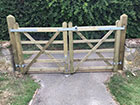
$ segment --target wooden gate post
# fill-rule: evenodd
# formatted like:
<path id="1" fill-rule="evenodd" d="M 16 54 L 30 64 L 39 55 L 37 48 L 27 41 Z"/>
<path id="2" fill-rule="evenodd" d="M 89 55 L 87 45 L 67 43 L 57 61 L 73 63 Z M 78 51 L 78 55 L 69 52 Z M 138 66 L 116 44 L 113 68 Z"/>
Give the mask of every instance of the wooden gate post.
<path id="1" fill-rule="evenodd" d="M 120 20 L 122 28 L 124 25 L 125 29 L 125 30 L 121 30 L 120 41 L 120 51 L 119 58 L 120 64 L 118 65 L 118 69 L 121 70 L 123 70 L 124 60 L 125 46 L 125 44 L 126 32 L 127 26 L 127 22 L 128 16 L 125 14 L 124 14 L 120 16 Z"/>
<path id="2" fill-rule="evenodd" d="M 7 21 L 9 34 L 10 38 L 11 50 L 12 57 L 13 59 L 12 58 L 13 62 L 12 61 L 14 70 L 18 70 L 17 69 L 15 65 L 16 64 L 18 64 L 18 60 L 16 47 L 16 43 L 14 35 L 14 32 L 10 32 L 10 29 L 14 29 L 14 25 L 16 21 L 14 16 L 10 15 L 8 16 L 7 17 Z"/>
<path id="3" fill-rule="evenodd" d="M 17 50 L 18 64 L 19 69 L 20 68 L 21 73 L 25 72 L 24 71 L 24 66 L 25 68 L 24 62 L 23 51 L 21 43 L 21 37 L 19 32 L 15 32 L 15 35 L 14 33 L 15 36 L 14 35 L 15 39 Z M 18 29 L 19 27 L 18 23 L 15 23 L 14 25 L 14 29 Z"/>
<path id="4" fill-rule="evenodd" d="M 73 73 L 74 72 L 73 61 L 74 57 L 73 59 L 73 32 L 71 31 L 69 31 L 69 50 L 70 64 L 70 73 Z M 72 28 L 72 22 L 69 22 L 68 25 L 69 28 Z"/>
<path id="5" fill-rule="evenodd" d="M 63 44 L 64 54 L 65 64 L 64 65 L 65 71 L 63 72 L 67 73 L 69 69 L 68 68 L 68 46 L 67 42 L 68 44 L 67 39 L 67 31 L 63 31 Z M 65 22 L 62 23 L 63 28 L 67 28 L 67 23 Z"/>

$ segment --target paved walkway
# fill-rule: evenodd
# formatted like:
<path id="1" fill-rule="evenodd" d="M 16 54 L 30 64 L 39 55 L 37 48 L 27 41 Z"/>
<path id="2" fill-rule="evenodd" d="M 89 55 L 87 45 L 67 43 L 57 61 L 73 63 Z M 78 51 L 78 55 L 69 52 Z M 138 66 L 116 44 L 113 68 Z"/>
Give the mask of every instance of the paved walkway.
<path id="1" fill-rule="evenodd" d="M 104 82 L 110 77 L 111 73 L 77 73 L 69 76 L 68 77 L 63 74 L 33 74 L 33 77 L 39 80 L 40 80 L 41 88 L 35 98 L 32 105 L 117 105 L 110 94 L 107 90 L 106 86 L 105 86 Z"/>

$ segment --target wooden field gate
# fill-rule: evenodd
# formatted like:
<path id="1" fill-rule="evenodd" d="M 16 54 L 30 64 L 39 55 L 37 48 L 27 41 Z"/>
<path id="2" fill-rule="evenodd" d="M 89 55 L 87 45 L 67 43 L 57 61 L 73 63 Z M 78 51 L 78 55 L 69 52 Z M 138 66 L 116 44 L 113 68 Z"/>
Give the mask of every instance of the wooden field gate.
<path id="1" fill-rule="evenodd" d="M 77 26 L 73 27 L 72 23 L 70 21 L 69 23 L 63 22 L 62 27 L 19 27 L 19 26 L 15 19 L 12 15 L 7 16 L 7 20 L 10 38 L 10 43 L 11 43 L 14 62 L 14 66 L 16 70 L 20 70 L 23 73 L 39 73 L 43 72 L 52 73 L 58 73 L 56 72 L 65 73 L 84 72 L 105 71 L 112 71 L 123 70 L 124 52 L 125 38 L 126 34 L 127 22 L 127 15 L 123 14 L 124 15 L 120 16 L 120 20 L 117 20 L 115 25 L 105 26 Z M 55 33 L 49 40 L 43 41 L 37 41 L 27 32 L 55 32 Z M 83 31 L 107 31 L 108 29 L 108 32 L 100 39 L 90 39 L 92 40 L 86 39 L 86 37 L 80 32 Z M 107 65 L 108 66 L 99 66 L 85 67 L 81 67 L 82 63 L 86 61 L 90 61 L 91 60 L 100 60 L 104 61 Z M 54 63 L 59 67 L 51 68 L 43 67 L 39 68 L 35 67 L 30 67 L 36 62 L 49 62 Z M 90 50 L 74 50 L 73 48 L 73 44 L 76 43 L 86 43 L 92 49 Z M 22 44 L 34 44 L 41 50 L 39 51 L 23 51 L 22 46 Z M 103 42 L 115 42 L 114 48 L 112 49 L 98 49 L 99 47 Z M 63 50 L 59 51 L 56 50 L 54 51 L 47 50 L 50 44 L 63 44 Z M 81 59 L 74 59 L 74 53 L 80 53 L 82 52 L 86 52 L 87 54 Z M 114 56 L 113 58 L 109 57 L 105 57 L 100 53 L 103 52 L 114 52 Z M 36 54 L 34 58 L 32 59 L 24 60 L 23 55 L 24 54 Z M 63 56 L 64 55 L 62 59 L 57 59 L 52 55 L 53 53 L 57 54 L 58 53 L 63 53 Z M 73 40 L 73 32 L 77 33 L 81 38 L 83 40 Z M 21 41 L 21 38 L 20 33 L 24 33 L 24 35 L 31 41 Z M 96 53 L 99 57 L 98 59 L 90 59 L 89 57 L 92 53 Z M 59 34 L 61 31 L 63 34 L 63 40 L 58 40 L 54 41 Z M 44 54 L 43 53 L 47 55 L 50 59 L 38 59 L 40 55 Z M 107 39 L 111 34 L 113 31 L 117 31 L 115 33 L 115 38 L 113 39 Z M 74 65 L 74 61 L 77 61 L 78 63 L 75 67 Z M 108 60 L 113 60 L 112 64 L 109 63 Z M 90 43 L 98 43 L 94 46 Z M 46 44 L 42 48 L 41 44 Z M 60 63 L 62 62 L 63 64 Z"/>

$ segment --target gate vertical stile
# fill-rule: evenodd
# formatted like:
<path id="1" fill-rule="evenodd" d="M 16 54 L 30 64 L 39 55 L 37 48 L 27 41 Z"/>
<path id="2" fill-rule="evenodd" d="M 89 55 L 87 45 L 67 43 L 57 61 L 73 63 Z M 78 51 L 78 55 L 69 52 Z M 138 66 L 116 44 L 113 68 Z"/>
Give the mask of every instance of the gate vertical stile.
<path id="1" fill-rule="evenodd" d="M 69 69 L 68 66 L 68 44 L 67 40 L 68 42 L 67 35 L 67 31 L 63 31 L 63 43 L 64 57 L 65 62 L 64 65 L 64 73 L 67 73 Z M 67 28 L 67 23 L 65 22 L 63 22 L 62 26 L 64 27 L 62 28 Z"/>
<path id="2" fill-rule="evenodd" d="M 115 44 L 114 48 L 115 46 L 114 51 L 114 62 L 113 60 L 114 69 L 112 70 L 117 71 L 118 69 L 119 60 L 119 56 L 120 42 L 120 30 L 116 30 L 115 37 Z M 119 27 L 120 25 L 120 20 L 117 20 L 116 22 L 116 26 Z"/>
<path id="3" fill-rule="evenodd" d="M 21 36 L 19 32 L 15 32 L 15 34 L 14 35 L 17 49 L 18 65 L 19 70 L 20 68 L 21 73 L 25 72 L 24 71 L 24 67 L 25 65 L 24 64 L 24 60 L 22 47 L 21 42 Z M 18 23 L 15 23 L 14 25 L 14 29 L 18 29 L 19 27 Z"/>
<path id="4" fill-rule="evenodd" d="M 74 65 L 73 61 L 74 57 L 73 59 L 73 31 L 69 31 L 69 53 L 70 67 L 70 73 L 73 73 L 74 72 L 74 68 L 73 63 Z M 69 28 L 72 28 L 73 27 L 72 22 L 69 22 L 68 25 Z"/>

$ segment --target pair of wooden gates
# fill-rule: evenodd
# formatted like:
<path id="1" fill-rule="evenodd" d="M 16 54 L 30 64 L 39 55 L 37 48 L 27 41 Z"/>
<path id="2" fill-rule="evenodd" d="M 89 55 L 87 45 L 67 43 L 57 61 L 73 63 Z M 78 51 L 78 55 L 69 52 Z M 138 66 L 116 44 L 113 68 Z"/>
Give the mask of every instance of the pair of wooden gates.
<path id="1" fill-rule="evenodd" d="M 123 69 L 123 65 L 124 51 L 125 38 L 127 23 L 127 15 L 123 14 L 120 18 L 121 19 L 116 21 L 116 25 L 106 26 L 77 26 L 73 27 L 72 23 L 70 21 L 69 23 L 63 22 L 62 27 L 42 27 L 38 28 L 30 27 L 23 28 L 25 27 L 19 27 L 18 23 L 15 20 L 14 16 L 11 15 L 7 16 L 7 20 L 10 38 L 10 40 L 12 47 L 12 52 L 14 57 L 14 61 L 15 69 L 19 70 L 23 73 L 32 73 L 39 72 L 37 73 L 45 72 L 52 73 L 61 72 L 65 73 L 84 72 L 105 71 L 110 71 L 115 70 L 113 71 L 121 70 Z M 49 40 L 45 41 L 38 41 L 33 38 L 28 32 L 55 32 L 55 33 Z M 107 31 L 108 29 L 108 32 L 100 39 L 86 39 L 86 37 L 80 32 L 83 31 Z M 106 65 L 107 66 L 80 66 L 86 61 L 93 61 L 94 59 L 94 61 L 99 60 L 103 61 Z M 23 51 L 22 46 L 22 44 L 34 44 L 41 50 L 39 51 Z M 87 43 L 87 45 L 92 49 L 84 50 L 74 50 L 73 48 L 73 44 L 77 44 L 78 43 Z M 31 67 L 35 62 L 46 63 L 56 63 L 54 64 L 58 66 L 54 68 L 50 67 Z M 113 49 L 98 49 L 103 42 L 115 42 L 115 45 Z M 58 50 L 50 51 L 52 50 L 47 50 L 50 45 L 51 44 L 63 44 L 63 50 Z M 35 55 L 32 59 L 24 60 L 23 55 L 25 54 L 35 54 Z M 104 57 L 103 52 L 110 52 L 114 53 L 114 57 Z M 31 41 L 21 41 L 20 34 L 20 33 L 24 33 L 24 35 Z M 74 53 L 85 53 L 85 55 L 81 58 L 74 58 Z M 73 40 L 73 35 L 74 31 L 83 40 Z M 58 53 L 63 53 L 62 59 L 56 59 L 53 54 L 60 54 Z M 63 40 L 56 40 L 55 42 L 56 37 L 60 34 L 61 31 L 63 33 L 62 38 L 63 36 Z M 115 34 L 115 38 L 113 39 L 106 39 L 113 33 L 111 32 L 116 31 Z M 50 59 L 39 59 L 39 57 L 43 54 L 47 55 Z M 90 55 L 94 53 L 95 53 L 97 54 L 98 58 L 96 58 L 90 59 Z M 92 43 L 97 43 L 94 47 Z M 45 44 L 45 47 L 40 45 Z M 113 60 L 110 63 L 109 60 Z"/>

